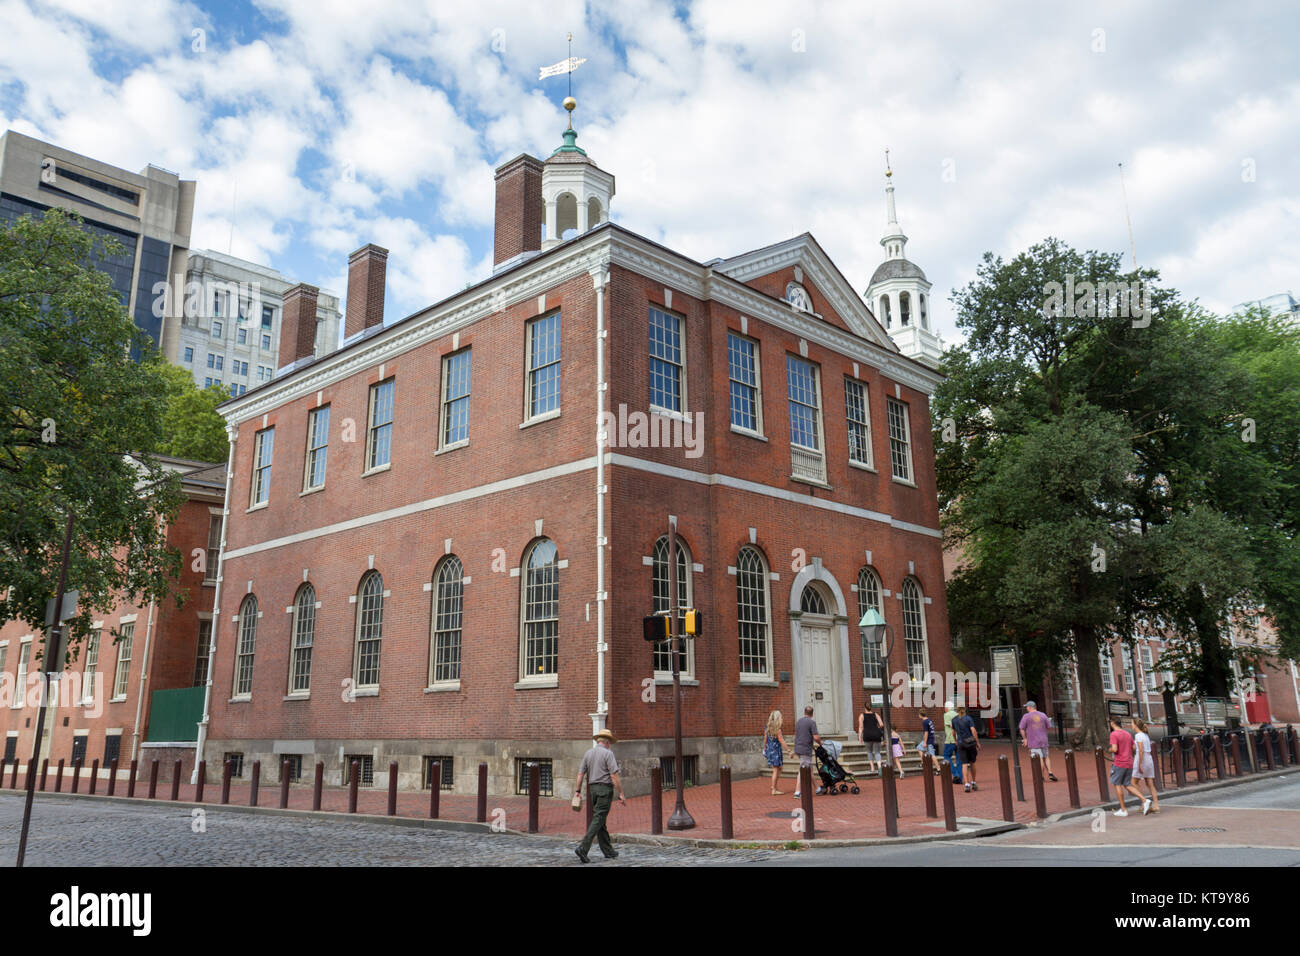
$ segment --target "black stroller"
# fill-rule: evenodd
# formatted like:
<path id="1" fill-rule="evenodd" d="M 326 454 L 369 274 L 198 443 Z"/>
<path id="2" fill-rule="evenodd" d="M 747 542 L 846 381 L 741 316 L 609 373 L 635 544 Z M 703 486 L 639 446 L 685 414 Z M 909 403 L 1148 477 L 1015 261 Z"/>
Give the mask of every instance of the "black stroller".
<path id="1" fill-rule="evenodd" d="M 849 792 L 857 795 L 861 791 L 853 775 L 844 769 L 838 760 L 842 745 L 833 740 L 827 740 L 815 748 L 814 753 L 816 758 L 817 768 L 823 787 L 818 791 L 831 795 Z"/>

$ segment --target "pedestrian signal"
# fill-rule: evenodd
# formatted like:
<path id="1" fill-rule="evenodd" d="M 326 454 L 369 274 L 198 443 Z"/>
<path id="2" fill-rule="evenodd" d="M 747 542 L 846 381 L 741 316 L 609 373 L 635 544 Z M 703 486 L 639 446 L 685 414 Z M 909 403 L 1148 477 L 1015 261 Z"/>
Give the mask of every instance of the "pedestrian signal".
<path id="1" fill-rule="evenodd" d="M 665 616 L 654 615 L 643 618 L 643 636 L 646 641 L 657 642 L 669 640 L 671 636 L 669 630 L 669 618 Z"/>
<path id="2" fill-rule="evenodd" d="M 689 637 L 697 638 L 701 636 L 702 630 L 702 616 L 700 611 L 696 609 L 690 609 L 685 612 L 684 617 L 684 633 Z"/>

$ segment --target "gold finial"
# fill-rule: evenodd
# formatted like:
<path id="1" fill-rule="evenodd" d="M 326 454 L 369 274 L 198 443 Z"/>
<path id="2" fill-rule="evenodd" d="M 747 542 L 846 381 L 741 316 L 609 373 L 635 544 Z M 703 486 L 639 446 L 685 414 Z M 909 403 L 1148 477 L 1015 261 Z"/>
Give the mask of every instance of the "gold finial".
<path id="1" fill-rule="evenodd" d="M 891 179 L 892 175 L 892 169 L 890 168 L 889 157 L 889 149 L 887 146 L 885 149 L 886 167 L 886 177 Z"/>
<path id="2" fill-rule="evenodd" d="M 575 98 L 571 96 L 567 96 L 562 103 L 563 107 L 569 112 L 569 119 L 568 128 L 573 129 L 572 120 L 572 111 L 577 107 L 577 102 Z"/>

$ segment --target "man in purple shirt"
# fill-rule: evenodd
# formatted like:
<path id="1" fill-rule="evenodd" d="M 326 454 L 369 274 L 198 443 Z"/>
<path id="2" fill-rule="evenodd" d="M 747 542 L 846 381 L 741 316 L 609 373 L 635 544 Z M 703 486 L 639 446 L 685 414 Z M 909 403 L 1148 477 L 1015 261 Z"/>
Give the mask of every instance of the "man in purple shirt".
<path id="1" fill-rule="evenodd" d="M 1050 717 L 1038 711 L 1034 701 L 1027 701 L 1026 711 L 1019 723 L 1019 728 L 1023 745 L 1027 747 L 1031 757 L 1036 756 L 1040 757 L 1049 779 L 1054 782 L 1058 782 L 1051 765 L 1048 731 L 1051 727 Z"/>

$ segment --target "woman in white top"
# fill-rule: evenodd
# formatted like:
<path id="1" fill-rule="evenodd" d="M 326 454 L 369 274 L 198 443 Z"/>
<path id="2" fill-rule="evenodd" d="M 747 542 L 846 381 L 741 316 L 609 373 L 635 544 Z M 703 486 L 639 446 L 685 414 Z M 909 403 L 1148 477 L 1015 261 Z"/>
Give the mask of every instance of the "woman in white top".
<path id="1" fill-rule="evenodd" d="M 1135 716 L 1131 720 L 1135 743 L 1133 784 L 1140 791 L 1145 790 L 1148 795 L 1144 799 L 1144 813 L 1151 812 L 1159 813 L 1159 809 L 1151 739 L 1147 732 L 1147 726 L 1141 718 Z"/>

